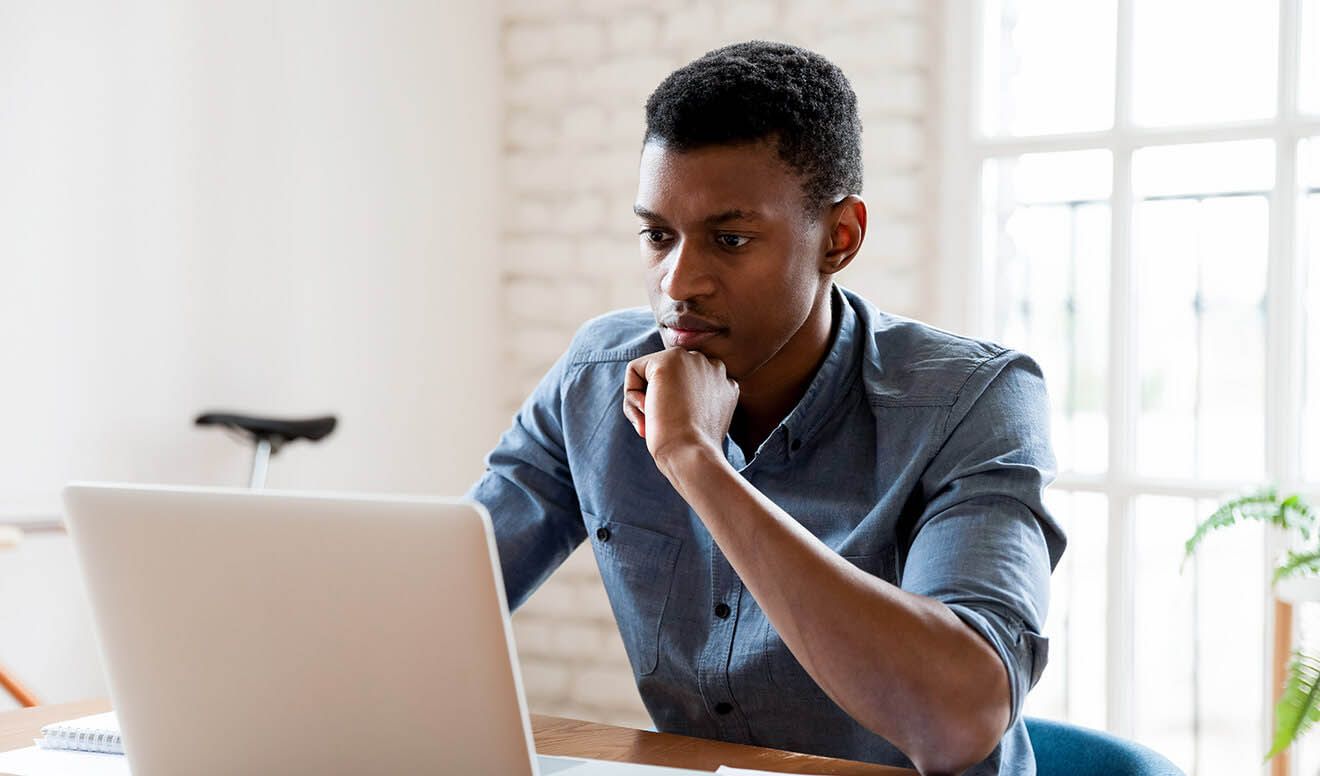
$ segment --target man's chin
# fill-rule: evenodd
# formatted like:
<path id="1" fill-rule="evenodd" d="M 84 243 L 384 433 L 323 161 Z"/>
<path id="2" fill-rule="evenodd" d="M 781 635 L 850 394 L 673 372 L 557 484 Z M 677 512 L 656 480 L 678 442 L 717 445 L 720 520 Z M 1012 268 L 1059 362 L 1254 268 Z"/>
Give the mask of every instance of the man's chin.
<path id="1" fill-rule="evenodd" d="M 727 375 L 734 380 L 739 379 L 733 374 L 729 360 L 730 352 L 726 345 L 720 343 L 720 338 L 713 338 L 703 343 L 698 343 L 694 346 L 684 347 L 679 345 L 672 339 L 666 336 L 661 339 L 666 349 L 681 349 L 700 353 L 712 359 L 720 361 L 725 364 Z"/>

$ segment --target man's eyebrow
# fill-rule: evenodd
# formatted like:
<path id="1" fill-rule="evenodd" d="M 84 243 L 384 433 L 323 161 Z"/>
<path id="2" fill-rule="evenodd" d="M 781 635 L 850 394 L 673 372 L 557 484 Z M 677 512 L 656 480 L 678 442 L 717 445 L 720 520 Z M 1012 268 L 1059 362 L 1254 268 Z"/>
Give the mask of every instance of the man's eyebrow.
<path id="1" fill-rule="evenodd" d="M 706 225 L 717 225 L 737 220 L 750 221 L 761 220 L 762 216 L 755 211 L 738 209 L 732 209 L 709 216 L 703 220 Z M 642 219 L 659 222 L 667 220 L 662 216 L 636 203 L 633 208 L 633 212 Z"/>
<path id="2" fill-rule="evenodd" d="M 649 210 L 639 204 L 635 204 L 633 208 L 633 213 L 644 220 L 662 222 L 666 220 L 659 214 Z"/>
<path id="3" fill-rule="evenodd" d="M 710 216 L 705 219 L 706 225 L 717 225 L 733 221 L 753 221 L 761 219 L 761 215 L 754 211 L 736 209 L 732 209 Z"/>

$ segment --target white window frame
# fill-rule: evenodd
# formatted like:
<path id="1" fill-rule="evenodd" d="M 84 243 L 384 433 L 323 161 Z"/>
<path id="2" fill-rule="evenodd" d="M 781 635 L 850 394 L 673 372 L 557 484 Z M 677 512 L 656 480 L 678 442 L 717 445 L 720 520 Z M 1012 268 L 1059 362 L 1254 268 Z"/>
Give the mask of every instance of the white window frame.
<path id="1" fill-rule="evenodd" d="M 1136 495 L 1158 495 L 1214 499 L 1261 484 L 1257 482 L 1143 477 L 1135 471 L 1137 390 L 1133 280 L 1133 224 L 1132 158 L 1135 150 L 1154 145 L 1259 139 L 1274 139 L 1276 151 L 1275 183 L 1270 195 L 1269 247 L 1267 277 L 1266 432 L 1266 478 L 1287 491 L 1301 489 L 1301 442 L 1305 258 L 1299 257 L 1297 151 L 1301 139 L 1320 135 L 1320 116 L 1301 116 L 1297 110 L 1301 0 L 1279 0 L 1277 115 L 1270 120 L 1174 128 L 1145 128 L 1132 124 L 1133 4 L 1141 0 L 1117 0 L 1114 126 L 1106 131 L 1017 137 L 989 137 L 982 132 L 978 94 L 981 36 L 981 1 L 945 0 L 934 20 L 941 51 L 939 74 L 941 163 L 937 212 L 938 297 L 934 318 L 947 327 L 985 337 L 993 337 L 993 284 L 982 255 L 980 198 L 983 163 L 988 159 L 1026 153 L 1105 149 L 1112 151 L 1110 306 L 1109 310 L 1108 467 L 1104 475 L 1061 474 L 1054 488 L 1108 496 L 1107 729 L 1121 736 L 1133 734 L 1134 594 L 1131 584 Z M 1274 597 L 1267 593 L 1263 653 L 1271 655 Z M 1262 719 L 1272 721 L 1273 698 L 1267 685 L 1261 691 Z M 1266 542 L 1267 559 L 1274 559 L 1283 538 L 1271 531 Z M 1261 730 L 1261 744 L 1268 744 L 1270 730 Z"/>

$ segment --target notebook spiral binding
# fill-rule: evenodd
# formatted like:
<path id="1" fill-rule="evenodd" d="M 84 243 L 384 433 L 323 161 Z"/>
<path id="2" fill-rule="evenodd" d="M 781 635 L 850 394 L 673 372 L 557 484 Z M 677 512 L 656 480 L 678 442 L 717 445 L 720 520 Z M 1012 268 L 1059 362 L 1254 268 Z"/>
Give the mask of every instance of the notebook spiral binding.
<path id="1" fill-rule="evenodd" d="M 108 731 L 89 728 L 54 727 L 43 731 L 45 737 L 40 743 L 45 748 L 83 751 L 116 754 L 124 754 L 122 738 L 119 734 Z"/>

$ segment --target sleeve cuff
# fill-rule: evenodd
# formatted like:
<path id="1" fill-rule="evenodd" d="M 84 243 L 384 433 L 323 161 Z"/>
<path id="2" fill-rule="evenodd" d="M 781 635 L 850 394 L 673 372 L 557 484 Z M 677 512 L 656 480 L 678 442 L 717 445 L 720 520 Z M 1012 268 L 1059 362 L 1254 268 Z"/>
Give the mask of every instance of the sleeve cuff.
<path id="1" fill-rule="evenodd" d="M 1023 702 L 1028 692 L 1038 681 L 1048 659 L 1049 640 L 1025 627 L 1013 627 L 1003 621 L 1000 617 L 977 610 L 962 604 L 946 603 L 949 609 L 965 623 L 978 633 L 993 647 L 1006 668 L 1009 681 L 1010 697 L 1010 728 L 1019 720 Z"/>

